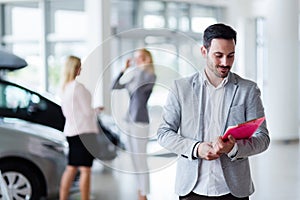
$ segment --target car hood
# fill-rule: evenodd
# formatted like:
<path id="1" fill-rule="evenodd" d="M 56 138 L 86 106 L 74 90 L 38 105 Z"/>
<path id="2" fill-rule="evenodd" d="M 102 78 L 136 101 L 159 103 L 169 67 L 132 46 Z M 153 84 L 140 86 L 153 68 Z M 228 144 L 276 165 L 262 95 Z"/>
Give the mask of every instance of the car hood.
<path id="1" fill-rule="evenodd" d="M 29 134 L 35 137 L 39 137 L 57 143 L 63 144 L 64 146 L 67 145 L 66 139 L 63 133 L 63 132 L 60 131 L 56 129 L 42 125 L 33 123 L 26 121 L 14 118 L 2 118 L 0 123 L 0 127 L 3 127 L 9 129 L 13 129 L 16 131 L 25 132 L 23 133 Z"/>

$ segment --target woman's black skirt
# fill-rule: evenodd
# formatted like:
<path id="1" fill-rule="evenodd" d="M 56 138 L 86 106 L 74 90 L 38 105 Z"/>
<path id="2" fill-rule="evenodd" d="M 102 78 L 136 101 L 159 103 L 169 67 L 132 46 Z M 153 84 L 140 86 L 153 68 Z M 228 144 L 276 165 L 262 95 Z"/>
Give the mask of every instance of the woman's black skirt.
<path id="1" fill-rule="evenodd" d="M 77 135 L 75 136 L 67 137 L 67 139 L 69 146 L 68 165 L 75 166 L 84 166 L 91 167 L 93 163 L 94 158 L 90 152 L 87 149 L 83 143 L 80 138 L 81 137 Z"/>

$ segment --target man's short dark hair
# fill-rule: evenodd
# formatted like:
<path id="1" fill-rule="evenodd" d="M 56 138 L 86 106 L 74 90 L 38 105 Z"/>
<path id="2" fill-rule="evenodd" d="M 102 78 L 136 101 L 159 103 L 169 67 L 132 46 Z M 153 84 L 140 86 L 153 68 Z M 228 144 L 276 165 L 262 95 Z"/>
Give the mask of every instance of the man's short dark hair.
<path id="1" fill-rule="evenodd" d="M 211 44 L 212 39 L 217 39 L 215 38 L 222 39 L 233 39 L 236 45 L 236 36 L 237 34 L 235 30 L 231 27 L 227 25 L 220 23 L 215 24 L 211 25 L 205 29 L 203 36 L 203 44 L 206 49 L 210 49 L 208 48 L 212 45 Z"/>

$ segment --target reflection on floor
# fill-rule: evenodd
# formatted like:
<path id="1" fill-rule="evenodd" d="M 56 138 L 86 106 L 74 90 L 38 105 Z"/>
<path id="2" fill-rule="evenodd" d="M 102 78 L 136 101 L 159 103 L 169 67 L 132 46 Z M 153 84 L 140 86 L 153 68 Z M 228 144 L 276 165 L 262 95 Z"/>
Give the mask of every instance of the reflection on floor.
<path id="1" fill-rule="evenodd" d="M 252 173 L 256 191 L 250 198 L 252 200 L 300 200 L 300 157 L 299 142 L 295 143 L 272 143 L 267 151 L 257 156 L 253 156 L 250 160 L 251 163 Z M 101 163 L 97 160 L 94 164 L 92 178 L 92 195 L 91 199 L 100 200 L 137 200 L 137 193 L 135 187 L 135 178 L 131 172 L 131 163 L 125 153 L 121 153 L 117 159 L 110 163 Z M 171 154 L 166 154 L 162 150 L 157 150 L 149 156 L 150 169 L 151 193 L 148 198 L 150 200 L 175 200 L 179 198 L 174 193 L 174 186 L 176 162 L 176 157 Z M 72 200 L 80 199 L 78 193 L 72 195 Z"/>

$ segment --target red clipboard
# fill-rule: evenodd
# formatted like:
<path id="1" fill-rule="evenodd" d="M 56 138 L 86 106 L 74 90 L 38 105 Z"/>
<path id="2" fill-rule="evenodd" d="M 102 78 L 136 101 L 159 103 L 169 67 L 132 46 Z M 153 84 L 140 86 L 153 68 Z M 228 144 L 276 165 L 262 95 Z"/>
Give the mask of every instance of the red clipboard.
<path id="1" fill-rule="evenodd" d="M 236 139 L 247 139 L 251 137 L 258 128 L 263 122 L 265 119 L 265 117 L 261 117 L 261 118 L 254 119 L 235 126 L 232 126 L 228 127 L 225 133 L 222 138 L 224 142 L 225 141 L 227 140 L 229 135 L 231 135 Z"/>

